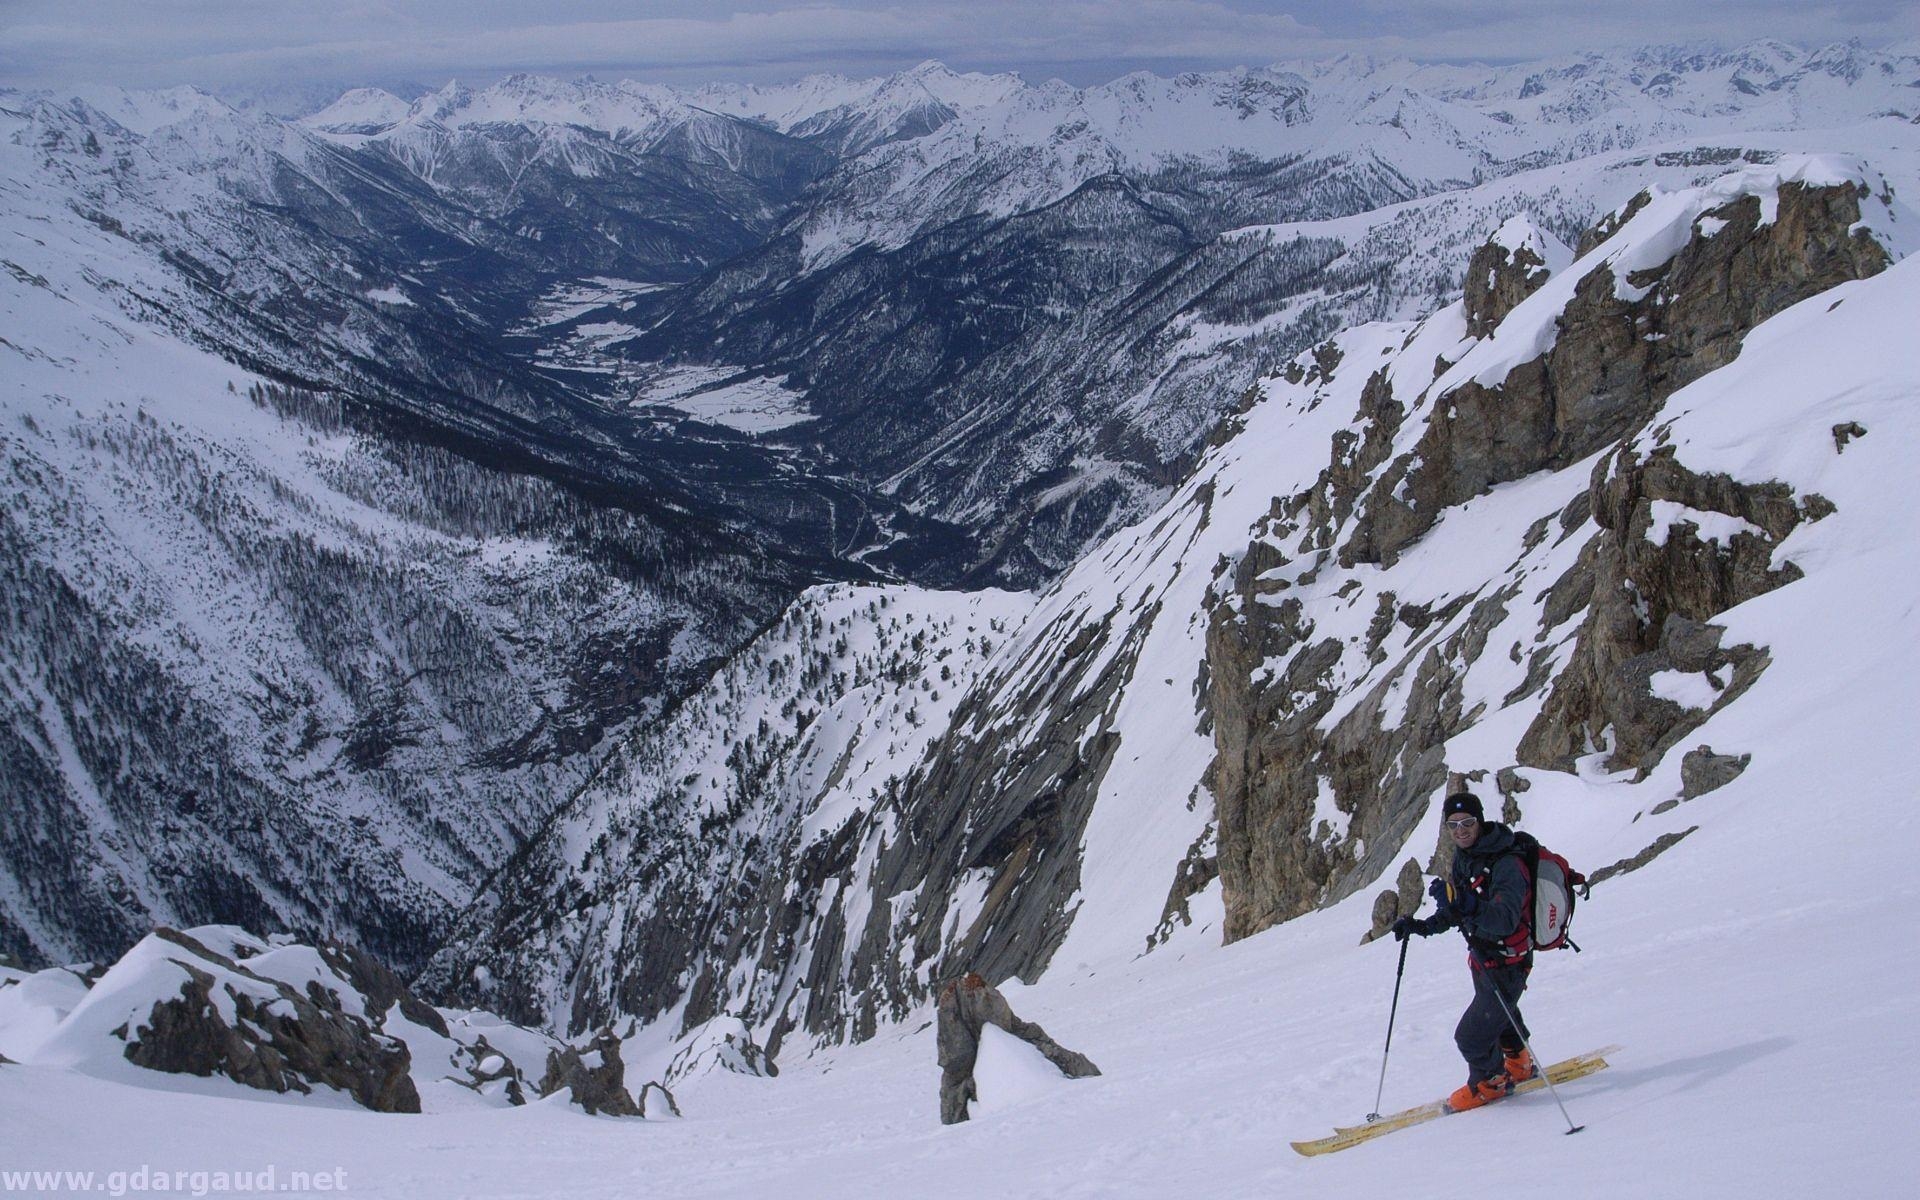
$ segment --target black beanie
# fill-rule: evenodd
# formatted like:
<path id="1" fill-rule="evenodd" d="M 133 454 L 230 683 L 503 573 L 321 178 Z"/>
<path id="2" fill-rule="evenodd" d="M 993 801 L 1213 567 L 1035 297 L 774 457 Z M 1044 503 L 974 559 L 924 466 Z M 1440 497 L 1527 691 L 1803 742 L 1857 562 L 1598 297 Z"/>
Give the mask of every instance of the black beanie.
<path id="1" fill-rule="evenodd" d="M 1477 821 L 1485 822 L 1484 811 L 1480 799 L 1472 793 L 1463 791 L 1449 796 L 1444 802 L 1442 811 L 1443 819 L 1461 813 L 1471 814 Z"/>

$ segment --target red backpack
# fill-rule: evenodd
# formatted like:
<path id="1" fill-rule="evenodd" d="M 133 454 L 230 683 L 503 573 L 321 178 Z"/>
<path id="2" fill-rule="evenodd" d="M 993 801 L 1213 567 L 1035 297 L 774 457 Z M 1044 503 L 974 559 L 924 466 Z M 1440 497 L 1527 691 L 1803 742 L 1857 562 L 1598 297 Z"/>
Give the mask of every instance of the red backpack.
<path id="1" fill-rule="evenodd" d="M 1570 947 L 1577 953 L 1581 948 L 1569 937 L 1577 890 L 1581 899 L 1591 893 L 1586 877 L 1572 867 L 1564 857 L 1542 846 L 1536 838 L 1526 832 L 1514 831 L 1516 850 L 1527 876 L 1529 896 L 1527 933 L 1533 950 L 1548 950 Z"/>

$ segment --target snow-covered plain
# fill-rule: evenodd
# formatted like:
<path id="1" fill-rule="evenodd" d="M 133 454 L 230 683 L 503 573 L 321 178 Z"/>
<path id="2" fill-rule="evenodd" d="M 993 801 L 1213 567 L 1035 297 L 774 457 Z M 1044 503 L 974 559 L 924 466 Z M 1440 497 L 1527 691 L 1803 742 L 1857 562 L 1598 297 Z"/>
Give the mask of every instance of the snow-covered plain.
<path id="1" fill-rule="evenodd" d="M 811 420 L 803 394 L 787 389 L 785 376 L 770 378 L 735 378 L 735 373 L 722 368 L 687 367 L 667 372 L 640 388 L 633 401 L 636 406 L 658 405 L 676 409 L 697 419 L 748 433 L 772 432 Z"/>
<path id="2" fill-rule="evenodd" d="M 1903 924 L 1917 896 L 1910 756 L 1920 657 L 1920 519 L 1908 487 L 1920 443 L 1920 260 L 1906 259 L 1879 276 L 1816 296 L 1757 328 L 1736 361 L 1670 397 L 1657 429 L 1687 467 L 1826 496 L 1835 512 L 1797 527 L 1774 553 L 1805 576 L 1720 615 L 1730 641 L 1767 646 L 1774 662 L 1744 697 L 1716 712 L 1688 739 L 1754 755 L 1750 768 L 1725 787 L 1680 805 L 1677 753 L 1638 782 L 1585 759 L 1578 774 L 1527 771 L 1526 827 L 1588 871 L 1630 858 L 1660 838 L 1673 844 L 1646 866 L 1603 882 L 1574 923 L 1584 953 L 1543 955 L 1524 1007 L 1546 1060 L 1618 1042 L 1611 1069 L 1563 1089 L 1582 1134 L 1569 1139 L 1552 1097 L 1537 1093 L 1320 1160 L 1295 1157 L 1285 1143 L 1355 1122 L 1373 1107 L 1396 958 L 1391 941 L 1362 945 L 1372 891 L 1222 948 L 1218 890 L 1195 899 L 1195 923 L 1141 957 L 1139 915 L 1159 905 L 1166 875 L 1137 870 L 1124 830 L 1157 828 L 1183 809 L 1193 776 L 1184 755 L 1148 755 L 1098 808 L 1087 842 L 1085 903 L 1055 965 L 1034 987 L 1006 986 L 1016 1010 L 1101 1065 L 1101 1078 L 1051 1085 L 1005 1046 L 988 1054 L 976 1119 L 956 1128 L 937 1124 L 932 1016 L 924 1008 L 867 1043 L 787 1056 L 777 1079 L 714 1072 L 677 1083 L 684 1121 L 594 1120 L 558 1105 L 396 1117 L 214 1094 L 162 1094 L 43 1065 L 0 1065 L 6 1170 L 343 1170 L 347 1191 L 374 1196 L 869 1196 L 1443 1195 L 1524 1178 L 1573 1196 L 1910 1195 L 1910 1169 L 1898 1149 L 1915 1116 L 1910 1072 L 1920 1050 L 1920 945 Z M 1445 937 L 1411 945 L 1382 1108 L 1436 1099 L 1463 1077 L 1450 1032 L 1469 990 L 1461 945 Z M 1219 489 L 1292 486 L 1291 470 L 1326 454 L 1312 422 L 1346 415 L 1289 406 L 1277 385 L 1207 465 Z M 1509 556 L 1500 514 L 1561 483 L 1546 475 L 1500 486 L 1449 516 L 1400 568 L 1468 573 Z M 1490 718 L 1455 740 L 1449 762 L 1491 755 L 1513 722 Z M 1391 354 L 1410 326 L 1357 331 L 1346 344 Z M 1429 822 L 1389 859 L 1426 858 L 1438 833 Z M 1851 422 L 1868 431 L 1838 446 L 1833 428 Z M 1187 708 L 1169 705 L 1161 724 L 1191 723 Z"/>

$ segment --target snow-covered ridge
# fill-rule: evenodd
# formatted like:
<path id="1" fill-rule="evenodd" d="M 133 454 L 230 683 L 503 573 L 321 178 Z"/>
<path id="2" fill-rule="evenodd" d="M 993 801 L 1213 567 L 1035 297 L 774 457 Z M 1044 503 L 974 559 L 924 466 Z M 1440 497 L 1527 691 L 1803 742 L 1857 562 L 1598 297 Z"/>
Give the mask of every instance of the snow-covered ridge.
<path id="1" fill-rule="evenodd" d="M 887 149 L 862 168 L 870 196 L 877 168 L 897 206 L 875 195 L 865 223 L 850 231 L 844 211 L 834 215 L 834 231 L 808 231 L 809 260 L 817 265 L 857 244 L 893 244 L 924 221 L 925 196 L 938 196 L 968 154 L 992 147 L 1001 179 L 984 209 L 1001 215 L 1049 203 L 1103 170 L 1147 171 L 1241 154 L 1267 159 L 1315 156 L 1371 159 L 1418 187 L 1423 179 L 1455 185 L 1529 166 L 1685 136 L 1787 127 L 1836 127 L 1884 115 L 1914 116 L 1910 83 L 1920 79 L 1920 59 L 1855 51 L 1872 69 L 1834 73 L 1826 68 L 1848 55 L 1771 46 L 1728 54 L 1653 50 L 1485 70 L 1348 59 L 1162 78 L 1142 73 L 1084 90 L 1049 84 L 1010 90 L 1003 98 Z M 1758 74 L 1753 63 L 1785 54 L 1798 67 L 1761 77 L 1765 87 L 1748 92 L 1737 82 Z"/>
<path id="2" fill-rule="evenodd" d="M 223 101 L 199 88 L 184 86 L 175 88 L 147 91 L 108 87 L 82 88 L 73 98 L 81 100 L 132 132 L 146 136 L 167 125 L 208 116 L 230 115 L 235 111 Z"/>
<path id="3" fill-rule="evenodd" d="M 1328 115 L 1301 111 L 1307 95 L 1334 97 L 1338 103 L 1405 118 L 1405 103 L 1424 94 L 1432 103 L 1494 113 L 1497 125 L 1579 121 L 1587 111 L 1605 108 L 1625 117 L 1665 108 L 1700 117 L 1727 117 L 1810 88 L 1823 118 L 1868 116 L 1871 103 L 1898 94 L 1875 90 L 1879 79 L 1901 88 L 1920 77 L 1920 56 L 1896 46 L 1880 52 L 1841 43 L 1811 51 L 1764 39 L 1730 51 L 1664 46 L 1493 68 L 1347 56 L 1167 77 L 1141 72 L 1088 88 L 1028 83 L 1015 74 L 958 73 L 933 60 L 894 75 L 859 80 L 821 74 L 780 85 L 707 85 L 691 90 L 625 81 L 613 84 L 518 75 L 476 92 L 455 82 L 411 105 L 377 89 L 354 89 L 302 122 L 320 129 L 379 118 L 397 122 L 406 110 L 453 125 L 511 120 L 576 124 L 610 133 L 641 126 L 633 118 L 688 106 L 760 121 L 786 133 L 830 113 L 878 112 L 931 99 L 961 115 L 1008 112 L 1015 123 L 1043 120 L 1038 114 L 1072 111 L 1113 133 L 1144 110 L 1178 111 L 1188 123 L 1189 153 L 1235 123 L 1247 131 L 1277 117 L 1283 124 Z M 1169 141 L 1140 147 L 1148 154 L 1178 149 Z M 1203 117 L 1212 108 L 1221 108 L 1225 126 Z M 1170 124 L 1136 127 L 1136 133 L 1176 129 Z"/>
<path id="4" fill-rule="evenodd" d="M 404 119 L 413 108 L 412 104 L 379 88 L 355 88 L 344 93 L 324 108 L 300 119 L 301 124 L 323 133 L 371 135 L 383 132 Z"/>
<path id="5" fill-rule="evenodd" d="M 971 158 L 997 159 L 992 195 L 971 197 L 973 209 L 1003 215 L 1050 203 L 1096 175 L 1113 170 L 1150 171 L 1244 155 L 1270 160 L 1317 156 L 1369 159 L 1421 189 L 1421 180 L 1457 185 L 1528 166 L 1681 137 L 1777 128 L 1833 128 L 1879 118 L 1906 120 L 1916 115 L 1911 84 L 1920 80 L 1920 56 L 1844 45 L 1809 51 L 1764 40 L 1732 51 L 1661 47 L 1503 67 L 1433 66 L 1353 57 L 1162 78 L 1141 72 L 1090 88 L 1028 83 L 1013 75 L 960 74 L 934 63 L 866 81 L 819 75 L 777 87 L 710 85 L 690 92 L 639 83 L 573 82 L 519 75 L 477 91 L 452 83 L 408 107 L 386 94 L 357 89 L 302 123 L 353 145 L 369 136 L 412 140 L 427 132 L 505 123 L 571 126 L 642 144 L 706 113 L 747 120 L 860 157 L 860 204 L 801 227 L 810 265 L 821 266 L 860 244 L 897 245 L 934 215 L 950 215 L 949 193 Z"/>
<path id="6" fill-rule="evenodd" d="M 74 1073 L 146 1090 L 248 1099 L 282 1098 L 330 1108 L 433 1113 L 524 1105 L 545 1095 L 565 1097 L 569 1088 L 549 1073 L 550 1057 L 568 1051 L 567 1043 L 484 1012 L 428 1006 L 383 966 L 356 949 L 331 943 L 314 948 L 284 936 L 264 940 L 238 927 L 216 925 L 151 933 L 112 964 L 76 964 L 30 972 L 0 965 L 0 1056 L 36 1069 Z M 646 1086 L 621 1079 L 621 1086 L 638 1099 Z M 649 1115 L 668 1115 L 665 1103 Z"/>
<path id="7" fill-rule="evenodd" d="M 904 73 L 858 81 L 835 75 L 813 75 L 783 86 L 709 85 L 690 93 L 695 103 L 716 111 L 763 121 L 782 132 L 794 132 L 804 125 L 835 114 L 880 114 L 908 110 L 932 102 L 957 111 L 984 109 L 1004 102 L 1028 86 L 1015 74 L 956 73 L 938 62 L 928 61 Z"/>
<path id="8" fill-rule="evenodd" d="M 1507 316 L 1489 339 L 1432 347 L 1450 366 L 1421 391 L 1423 397 L 1441 398 L 1467 381 L 1497 386 L 1517 367 L 1549 351 L 1559 333 L 1561 315 L 1593 272 L 1605 270 L 1613 277 L 1615 294 L 1625 301 L 1645 296 L 1649 285 L 1635 285 L 1633 277 L 1664 265 L 1695 237 L 1712 237 L 1726 222 L 1709 214 L 1747 196 L 1759 200 L 1761 225 L 1773 223 L 1781 187 L 1853 187 L 1864 196 L 1858 228 L 1870 234 L 1896 259 L 1920 248 L 1920 215 L 1895 199 L 1884 178 L 1858 157 L 1839 155 L 1798 155 L 1728 173 L 1705 187 L 1670 190 L 1656 185 L 1649 188 L 1631 213 L 1620 213 L 1620 228 L 1591 254 L 1560 269 Z M 1504 246 L 1516 232 L 1510 224 L 1494 236 Z M 1542 244 L 1542 257 L 1551 252 Z"/>
<path id="9" fill-rule="evenodd" d="M 477 92 L 455 81 L 410 103 L 377 88 L 352 89 L 321 110 L 298 119 L 298 123 L 326 134 L 374 136 L 405 126 L 435 126 L 445 129 L 501 123 L 572 125 L 623 138 L 641 138 L 669 119 L 684 119 L 692 111 L 672 89 L 629 81 L 612 84 L 583 81 L 569 82 L 519 73 Z"/>

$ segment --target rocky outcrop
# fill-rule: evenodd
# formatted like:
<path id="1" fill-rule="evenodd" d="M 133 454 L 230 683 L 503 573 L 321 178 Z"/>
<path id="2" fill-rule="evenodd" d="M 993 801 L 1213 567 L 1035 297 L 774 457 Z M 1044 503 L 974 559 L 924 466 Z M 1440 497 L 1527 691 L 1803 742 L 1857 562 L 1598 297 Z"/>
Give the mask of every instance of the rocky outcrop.
<path id="1" fill-rule="evenodd" d="M 1189 902 L 1211 885 L 1218 876 L 1218 857 L 1214 851 L 1215 827 L 1210 821 L 1205 830 L 1196 838 L 1179 864 L 1158 924 L 1147 940 L 1148 950 L 1163 943 L 1171 936 L 1176 922 L 1183 927 L 1192 925 Z"/>
<path id="2" fill-rule="evenodd" d="M 870 1037 L 883 1010 L 897 1018 L 925 998 L 920 979 L 950 976 L 956 963 L 969 963 L 986 978 L 1036 980 L 1066 935 L 1073 917 L 1067 902 L 1079 889 L 1081 838 L 1104 777 L 1120 747 L 1110 721 L 1133 671 L 1139 644 L 1157 611 L 1150 605 L 1140 611 L 1071 615 L 1038 640 L 1027 662 L 1014 663 L 982 684 L 964 703 L 949 734 L 934 746 L 924 770 L 909 778 L 902 799 L 899 833 L 879 857 L 874 877 L 878 897 L 913 895 L 892 927 L 870 917 L 854 951 L 849 981 L 863 997 L 851 1023 L 855 1038 Z M 960 909 L 957 883 L 984 888 L 977 909 Z M 1009 718 L 1031 723 L 1019 739 L 1004 736 Z"/>
<path id="3" fill-rule="evenodd" d="M 323 1085 L 349 1094 L 364 1107 L 381 1112 L 420 1112 L 420 1098 L 410 1074 L 410 1053 L 404 1043 L 376 1033 L 363 1017 L 315 1002 L 284 983 L 255 974 L 175 930 L 159 930 L 155 936 L 178 945 L 187 957 L 177 961 L 188 977 L 176 998 L 157 1001 L 141 1023 L 126 1034 L 125 1058 L 136 1065 L 160 1071 L 208 1076 L 222 1075 L 250 1087 L 271 1091 L 308 1093 Z M 194 964 L 193 959 L 209 960 L 259 986 L 238 988 Z"/>
<path id="4" fill-rule="evenodd" d="M 446 1021 L 440 1012 L 412 993 L 398 974 L 360 948 L 337 942 L 325 942 L 318 948 L 323 961 L 356 992 L 363 998 L 368 1015 L 377 1020 L 395 1008 L 408 1020 L 444 1037 L 451 1036 Z M 319 984 L 309 984 L 310 988 L 318 988 Z"/>
<path id="5" fill-rule="evenodd" d="M 1724 475 L 1702 476 L 1686 468 L 1666 446 L 1644 457 L 1630 444 L 1601 461 L 1595 472 L 1593 514 L 1600 531 L 1593 541 L 1591 597 L 1573 656 L 1517 750 L 1520 764 L 1563 770 L 1594 746 L 1610 744 L 1609 768 L 1646 773 L 1680 739 L 1750 687 L 1769 662 L 1764 648 L 1721 645 L 1723 630 L 1708 623 L 1714 616 L 1799 577 L 1798 567 L 1773 567 L 1773 550 L 1798 524 L 1826 512 L 1817 498 L 1797 499 L 1784 484 L 1741 484 Z M 1697 677 L 1712 692 L 1704 704 L 1661 691 L 1654 682 L 1661 676 Z"/>
<path id="6" fill-rule="evenodd" d="M 1474 252 L 1465 273 L 1463 300 L 1468 336 L 1481 339 L 1490 335 L 1503 319 L 1570 259 L 1570 252 L 1549 233 L 1538 229 L 1529 218 L 1522 215 L 1511 220 Z"/>
<path id="7" fill-rule="evenodd" d="M 1752 760 L 1752 754 L 1717 754 L 1707 744 L 1688 751 L 1682 760 L 1682 799 L 1691 800 L 1726 786 L 1743 773 Z"/>
<path id="8" fill-rule="evenodd" d="M 737 1017 L 719 1017 L 694 1031 L 668 1064 L 664 1074 L 665 1080 L 672 1081 L 715 1070 L 756 1077 L 776 1077 L 780 1072 L 772 1054 L 755 1040 L 746 1022 Z"/>
<path id="9" fill-rule="evenodd" d="M 1409 858 L 1402 866 L 1393 889 L 1380 892 L 1376 897 L 1367 933 L 1362 937 L 1362 945 L 1386 934 L 1393 923 L 1402 915 L 1413 915 L 1421 905 L 1423 876 L 1419 862 Z"/>
<path id="10" fill-rule="evenodd" d="M 1692 236 L 1676 254 L 1650 266 L 1585 259 L 1570 301 L 1555 314 L 1527 314 L 1536 324 L 1550 319 L 1555 331 L 1547 352 L 1515 366 L 1496 381 L 1443 377 L 1434 412 L 1416 446 L 1376 479 L 1341 555 L 1342 563 L 1388 562 L 1430 527 L 1439 514 L 1496 484 L 1579 461 L 1642 426 L 1671 392 L 1733 359 L 1746 332 L 1766 318 L 1829 287 L 1885 269 L 1888 252 L 1858 224 L 1866 188 L 1848 184 L 1818 187 L 1789 182 L 1779 187 L 1770 211 L 1759 195 L 1743 195 L 1697 217 Z M 1499 310 L 1490 297 L 1486 314 Z M 1664 215 L 1650 208 L 1648 221 Z"/>
<path id="11" fill-rule="evenodd" d="M 637 1098 L 641 1117 L 649 1119 L 678 1118 L 683 1115 L 672 1092 L 659 1082 L 648 1082 L 642 1086 Z"/>
<path id="12" fill-rule="evenodd" d="M 1087 1056 L 1060 1046 L 1038 1024 L 1017 1018 L 1002 994 L 976 973 L 970 972 L 944 985 L 937 1001 L 937 1054 L 942 1073 L 940 1095 L 942 1124 L 954 1124 L 969 1120 L 968 1103 L 979 1098 L 973 1072 L 983 1028 L 991 1024 L 1030 1044 L 1071 1079 L 1102 1074 Z"/>
<path id="13" fill-rule="evenodd" d="M 1668 395 L 1738 356 L 1741 338 L 1759 322 L 1824 289 L 1881 271 L 1889 257 L 1862 220 L 1863 205 L 1889 203 L 1862 183 L 1756 182 L 1741 176 L 1719 191 L 1644 197 L 1582 243 L 1587 256 L 1550 281 L 1511 251 L 1477 254 L 1468 299 L 1355 365 L 1336 349 L 1298 362 L 1284 384 L 1307 410 L 1340 395 L 1355 408 L 1352 423 L 1333 434 L 1330 461 L 1311 486 L 1276 501 L 1244 553 L 1224 565 L 1215 584 L 1206 649 L 1215 752 L 1207 780 L 1216 802 L 1219 875 L 1229 941 L 1338 900 L 1383 873 L 1452 771 L 1492 773 L 1510 821 L 1529 782 L 1514 768 L 1571 770 L 1579 757 L 1604 749 L 1607 769 L 1647 774 L 1686 736 L 1750 687 L 1769 663 L 1765 647 L 1727 644 L 1713 617 L 1799 576 L 1773 553 L 1794 527 L 1834 511 L 1822 497 L 1687 468 L 1657 422 Z M 1425 549 L 1436 525 L 1503 483 L 1540 497 L 1522 533 L 1475 577 L 1429 556 L 1404 573 L 1393 568 Z M 1447 763 L 1446 744 L 1495 713 L 1521 706 L 1523 733 L 1506 761 Z M 1418 902 L 1417 867 L 1376 898 L 1370 937 Z M 1697 760 L 1691 773 L 1701 787 L 1735 769 L 1721 757 Z M 1455 532 L 1441 559 L 1469 554 L 1472 539 Z"/>
<path id="14" fill-rule="evenodd" d="M 520 1068 L 510 1059 L 496 1051 L 483 1035 L 475 1042 L 466 1058 L 465 1077 L 448 1076 L 452 1081 L 484 1096 L 497 1089 L 510 1105 L 517 1107 L 527 1104 L 529 1086 Z"/>
<path id="15" fill-rule="evenodd" d="M 0 1014 L 0 1043 L 37 1066 L 83 1070 L 142 1083 L 144 1072 L 126 1072 L 127 1062 L 149 1071 L 223 1077 L 252 1088 L 278 1093 L 348 1095 L 365 1107 L 381 1112 L 419 1112 L 428 1090 L 459 1085 L 493 1106 L 521 1105 L 537 1094 L 517 1061 L 538 1062 L 561 1043 L 478 1010 L 437 1010 L 414 995 L 391 970 L 359 948 L 329 942 L 314 948 L 283 937 L 265 941 L 235 926 L 203 926 L 184 931 L 157 929 L 112 965 L 81 971 L 57 968 L 0 979 L 10 1002 Z"/>
<path id="16" fill-rule="evenodd" d="M 1699 826 L 1690 826 L 1685 829 L 1666 833 L 1637 853 L 1596 870 L 1589 877 L 1589 886 L 1596 886 L 1618 876 L 1640 869 L 1696 831 Z"/>
<path id="17" fill-rule="evenodd" d="M 540 1090 L 543 1095 L 552 1096 L 564 1090 L 572 1101 L 590 1115 L 643 1116 L 643 1110 L 625 1086 L 625 1069 L 620 1050 L 620 1041 L 609 1029 L 598 1033 L 586 1048 L 570 1046 L 550 1051 Z"/>
<path id="18" fill-rule="evenodd" d="M 1208 780 L 1216 799 L 1226 938 L 1232 940 L 1342 898 L 1387 864 L 1369 856 L 1372 848 L 1390 854 L 1412 828 L 1432 793 L 1447 781 L 1440 746 L 1479 716 L 1464 706 L 1461 685 L 1466 666 L 1481 655 L 1489 631 L 1505 617 L 1511 589 L 1479 597 L 1461 596 L 1436 612 L 1412 606 L 1394 607 L 1390 594 L 1381 596 L 1388 623 L 1412 635 L 1406 645 L 1353 702 L 1341 661 L 1381 653 L 1382 632 L 1369 651 L 1333 636 L 1318 637 L 1298 598 L 1267 605 L 1245 592 L 1215 609 L 1206 652 L 1212 669 L 1216 749 Z M 1400 720 L 1386 718 L 1390 703 L 1404 703 Z M 1267 663 L 1286 666 L 1263 679 Z"/>

